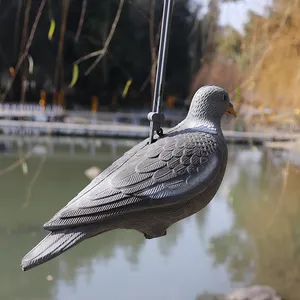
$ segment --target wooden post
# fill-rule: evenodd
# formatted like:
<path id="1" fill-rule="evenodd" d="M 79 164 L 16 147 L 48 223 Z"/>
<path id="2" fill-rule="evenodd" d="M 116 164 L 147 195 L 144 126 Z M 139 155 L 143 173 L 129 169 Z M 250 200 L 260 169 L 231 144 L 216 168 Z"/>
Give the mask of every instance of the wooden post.
<path id="1" fill-rule="evenodd" d="M 46 104 L 46 94 L 45 90 L 41 90 L 40 93 L 40 97 L 39 104 L 41 109 L 44 110 L 45 110 Z"/>
<path id="2" fill-rule="evenodd" d="M 174 102 L 175 104 L 176 97 L 171 95 L 172 96 L 167 96 L 167 107 L 169 108 L 173 108 L 174 106 Z"/>
<path id="3" fill-rule="evenodd" d="M 12 67 L 9 68 L 9 73 L 11 77 L 11 78 L 15 78 L 15 69 Z"/>
<path id="4" fill-rule="evenodd" d="M 57 96 L 57 104 L 63 106 L 65 109 L 64 105 L 65 107 L 64 94 L 64 90 L 62 89 L 60 89 Z"/>
<path id="5" fill-rule="evenodd" d="M 114 95 L 112 97 L 112 105 L 115 106 L 117 105 L 117 97 L 118 96 Z"/>
<path id="6" fill-rule="evenodd" d="M 98 109 L 99 100 L 97 96 L 92 96 L 91 101 L 91 110 L 94 114 L 95 113 L 99 110 Z"/>

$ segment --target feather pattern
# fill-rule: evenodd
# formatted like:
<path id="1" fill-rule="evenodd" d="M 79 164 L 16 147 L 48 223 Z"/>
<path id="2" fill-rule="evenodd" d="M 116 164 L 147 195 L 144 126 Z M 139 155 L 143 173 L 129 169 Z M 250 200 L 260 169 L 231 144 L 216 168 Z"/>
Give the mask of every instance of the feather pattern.
<path id="1" fill-rule="evenodd" d="M 150 145 L 144 145 L 143 141 L 140 146 L 137 146 L 135 151 L 128 152 L 119 160 L 112 165 L 112 169 L 101 174 L 82 192 L 77 196 L 71 202 L 44 225 L 44 229 L 63 229 L 74 224 L 72 218 L 76 218 L 76 223 L 78 226 L 89 223 L 90 215 L 94 215 L 92 222 L 105 219 L 116 214 L 120 214 L 133 211 L 132 204 L 137 203 L 141 203 L 136 209 L 145 209 L 150 207 L 154 203 L 150 199 L 157 199 L 156 205 L 162 206 L 179 201 L 178 195 L 184 193 L 185 197 L 192 197 L 194 184 L 188 186 L 188 182 L 200 181 L 196 179 L 203 176 L 199 173 L 204 171 L 208 179 L 200 184 L 204 190 L 206 181 L 211 180 L 215 170 L 213 168 L 210 173 L 205 171 L 213 161 L 218 161 L 219 157 L 217 140 L 215 136 L 195 130 L 189 130 L 189 132 L 178 133 L 175 135 L 167 136 Z M 190 189 L 190 194 L 185 192 Z"/>
<path id="2" fill-rule="evenodd" d="M 222 181 L 227 163 L 227 148 L 221 128 L 221 117 L 230 109 L 234 113 L 233 107 L 229 100 L 228 94 L 221 88 L 213 86 L 207 86 L 199 89 L 193 98 L 187 117 L 179 124 L 160 137 L 153 143 L 149 144 L 148 139 L 143 141 L 128 151 L 98 176 L 51 219 L 44 225 L 45 229 L 51 231 L 45 239 L 28 253 L 23 259 L 21 265 L 23 270 L 29 269 L 45 262 L 68 250 L 83 240 L 108 231 L 120 228 L 127 229 L 133 229 L 143 233 L 146 238 L 155 238 L 164 236 L 168 227 L 177 222 L 201 210 L 212 200 Z"/>

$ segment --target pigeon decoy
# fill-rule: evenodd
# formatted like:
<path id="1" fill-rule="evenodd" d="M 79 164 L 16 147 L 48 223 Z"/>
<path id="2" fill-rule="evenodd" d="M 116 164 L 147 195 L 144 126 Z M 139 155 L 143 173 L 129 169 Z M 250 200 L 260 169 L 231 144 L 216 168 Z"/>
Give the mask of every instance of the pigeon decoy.
<path id="1" fill-rule="evenodd" d="M 44 225 L 44 229 L 51 232 L 21 260 L 21 269 L 27 270 L 50 260 L 86 239 L 114 229 L 134 229 L 144 234 L 145 238 L 150 239 L 164 236 L 168 227 L 177 222 L 196 213 L 205 207 L 212 199 L 216 193 L 222 181 L 227 163 L 227 146 L 221 128 L 221 118 L 225 113 L 236 114 L 226 91 L 216 86 L 204 86 L 197 91 L 192 100 L 188 114 L 182 122 L 159 137 L 155 136 L 155 141 L 149 145 L 149 138 L 143 141 L 132 148 L 99 175 L 51 219 Z"/>

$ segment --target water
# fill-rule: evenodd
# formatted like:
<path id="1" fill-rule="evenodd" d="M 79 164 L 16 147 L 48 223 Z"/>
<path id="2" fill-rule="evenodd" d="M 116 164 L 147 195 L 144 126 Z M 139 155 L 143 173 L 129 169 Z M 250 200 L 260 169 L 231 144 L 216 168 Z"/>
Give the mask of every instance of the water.
<path id="1" fill-rule="evenodd" d="M 20 258 L 37 243 L 45 234 L 41 226 L 46 221 L 84 187 L 90 181 L 84 176 L 84 171 L 91 166 L 105 168 L 134 143 L 127 141 L 116 141 L 104 140 L 96 143 L 80 140 L 77 146 L 52 144 L 49 139 L 47 155 L 34 155 L 27 162 L 28 172 L 20 166 L 10 171 L 5 169 L 19 159 L 15 142 L 6 142 L 11 151 L 0 156 L 0 181 L 1 199 L 0 222 L 1 253 L 0 260 L 1 279 L 0 284 L 0 300 L 61 300 L 136 299 L 195 300 L 204 293 L 226 293 L 236 287 L 256 283 L 270 285 L 289 300 L 297 299 L 300 292 L 300 197 L 299 189 L 300 173 L 295 166 L 285 164 L 271 153 L 255 148 L 229 147 L 230 154 L 226 176 L 218 193 L 208 207 L 198 214 L 176 224 L 169 229 L 167 236 L 159 239 L 147 240 L 139 233 L 132 231 L 114 231 L 86 241 L 52 261 L 25 273 L 19 269 Z M 19 141 L 24 153 L 35 143 Z M 41 153 L 42 148 L 34 148 Z"/>

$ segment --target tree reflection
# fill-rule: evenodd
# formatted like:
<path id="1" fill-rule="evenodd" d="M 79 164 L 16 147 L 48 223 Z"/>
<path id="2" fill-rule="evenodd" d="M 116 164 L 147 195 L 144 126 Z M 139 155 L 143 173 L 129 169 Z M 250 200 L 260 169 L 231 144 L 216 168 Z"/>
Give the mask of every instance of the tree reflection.
<path id="1" fill-rule="evenodd" d="M 25 273 L 21 271 L 19 264 L 23 255 L 42 239 L 46 234 L 41 225 L 63 205 L 65 201 L 69 200 L 78 192 L 78 188 L 83 187 L 87 184 L 87 180 L 83 174 L 84 170 L 92 164 L 98 165 L 102 168 L 110 162 L 107 156 L 103 154 L 101 160 L 87 159 L 78 160 L 76 156 L 72 159 L 58 156 L 54 157 L 48 157 L 32 192 L 32 199 L 25 208 L 23 204 L 26 196 L 27 187 L 32 178 L 40 160 L 36 157 L 31 158 L 28 162 L 29 173 L 26 177 L 19 168 L 12 171 L 1 177 L 0 186 L 3 201 L 0 213 L 0 227 L 1 249 L 0 265 L 3 274 L 0 286 L 0 299 L 22 299 L 26 300 L 39 299 L 56 299 L 56 281 L 60 279 L 68 281 L 74 280 L 78 272 L 84 268 L 88 275 L 93 273 L 92 265 L 95 259 L 101 259 L 107 261 L 115 256 L 117 250 L 122 249 L 129 264 L 137 264 L 140 253 L 145 242 L 144 236 L 138 232 L 117 230 L 84 242 L 60 257 Z M 14 156 L 0 158 L 0 169 L 4 168 L 15 160 Z M 55 279 L 48 282 L 46 278 L 50 274 Z M 53 194 L 53 186 L 56 186 Z"/>
<path id="2" fill-rule="evenodd" d="M 125 255 L 125 259 L 132 265 L 137 265 L 139 262 L 139 256 L 146 241 L 142 234 L 131 230 L 114 230 L 85 241 L 69 251 L 68 251 L 67 255 L 62 255 L 60 258 L 62 265 L 61 279 L 68 281 L 74 281 L 80 269 L 84 268 L 86 274 L 91 275 L 93 272 L 93 265 L 95 261 L 103 260 L 103 261 L 107 262 L 115 257 L 118 250 L 122 250 Z"/>
<path id="3" fill-rule="evenodd" d="M 32 245 L 32 241 L 43 237 L 40 233 L 36 238 L 29 234 L 9 234 L 0 233 L 1 243 L 1 249 L 0 264 L 2 272 L 0 287 L 0 299 L 25 299 L 23 300 L 38 299 L 49 300 L 54 299 L 55 293 L 55 281 L 47 281 L 47 277 L 50 273 L 56 279 L 58 275 L 58 261 L 46 267 L 31 271 L 27 273 L 23 273 L 20 268 L 19 263 L 21 258 L 24 254 L 24 249 L 29 249 Z"/>
<path id="4" fill-rule="evenodd" d="M 195 215 L 195 220 L 200 236 L 203 234 L 206 222 L 207 222 L 209 210 L 210 210 L 210 206 L 209 205 L 207 206 Z"/>
<path id="5" fill-rule="evenodd" d="M 32 192 L 32 198 L 26 209 L 22 206 L 26 193 L 26 189 L 40 160 L 32 158 L 29 162 L 29 174 L 25 177 L 19 168 L 1 177 L 0 186 L 2 193 L 2 208 L 0 212 L 0 227 L 1 249 L 0 265 L 3 273 L 0 289 L 0 299 L 22 299 L 27 300 L 38 299 L 55 300 L 58 279 L 73 283 L 79 272 L 84 271 L 87 276 L 93 275 L 95 261 L 109 261 L 121 253 L 132 267 L 138 265 L 141 252 L 146 242 L 142 234 L 133 231 L 117 230 L 86 241 L 64 254 L 59 258 L 23 274 L 19 268 L 19 262 L 22 256 L 45 235 L 40 225 L 78 192 L 78 188 L 86 186 L 87 181 L 83 174 L 84 170 L 92 165 L 96 165 L 103 169 L 110 161 L 104 154 L 99 161 L 91 158 L 82 160 L 60 157 L 47 157 L 44 168 Z M 233 224 L 231 228 L 212 238 L 210 242 L 209 252 L 214 259 L 216 265 L 221 264 L 226 266 L 234 281 L 239 281 L 271 285 L 289 300 L 297 299 L 300 292 L 300 256 L 300 199 L 299 192 L 300 172 L 291 166 L 275 165 L 268 153 L 251 159 L 252 152 L 239 150 L 235 155 L 230 156 L 228 170 L 224 183 L 229 189 L 230 204 L 233 214 Z M 166 256 L 171 254 L 188 222 L 181 221 L 170 227 L 167 236 L 156 240 L 160 253 Z M 209 212 L 209 206 L 191 218 L 191 222 L 196 222 L 199 232 L 203 232 Z M 15 159 L 4 157 L 0 161 L 1 168 Z M 47 281 L 46 277 L 50 274 L 54 277 L 54 281 Z M 55 193 L 51 192 L 54 185 L 56 189 Z"/>
<path id="6" fill-rule="evenodd" d="M 282 295 L 291 300 L 299 298 L 300 290 L 299 282 L 300 278 L 300 200 L 299 191 L 300 173 L 292 166 L 282 164 L 276 167 L 272 162 L 271 157 L 265 153 L 261 161 L 256 163 L 256 167 L 259 171 L 253 177 L 253 173 L 248 173 L 248 165 L 239 165 L 239 173 L 238 180 L 231 189 L 230 196 L 233 200 L 231 206 L 234 213 L 234 222 L 230 230 L 212 238 L 209 251 L 214 258 L 215 264 L 224 264 L 232 276 L 232 280 L 246 282 L 251 279 L 252 283 L 266 284 L 272 286 Z"/>
<path id="7" fill-rule="evenodd" d="M 181 221 L 179 221 L 168 228 L 167 233 L 167 235 L 158 239 L 157 240 L 157 244 L 159 248 L 161 254 L 165 256 L 169 256 L 171 253 L 172 249 L 174 249 L 178 241 L 178 239 L 182 231 L 183 222 Z"/>

